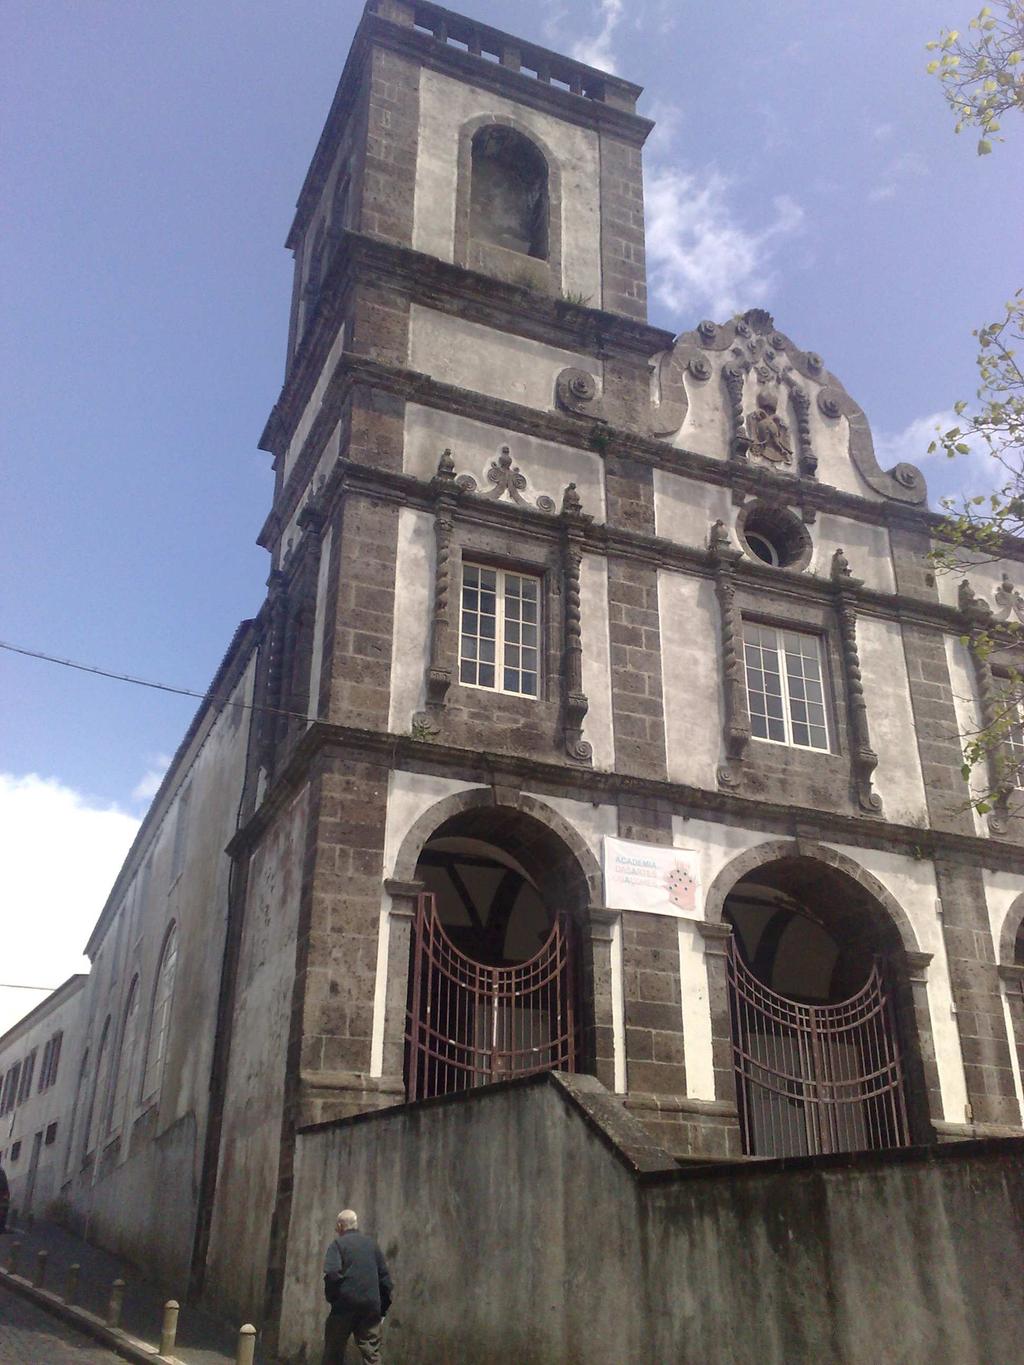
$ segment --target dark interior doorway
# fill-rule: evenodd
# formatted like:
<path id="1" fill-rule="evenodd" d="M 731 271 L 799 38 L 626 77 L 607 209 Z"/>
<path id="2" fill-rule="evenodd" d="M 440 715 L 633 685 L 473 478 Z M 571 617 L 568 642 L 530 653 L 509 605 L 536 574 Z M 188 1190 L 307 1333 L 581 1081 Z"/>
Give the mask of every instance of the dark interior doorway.
<path id="1" fill-rule="evenodd" d="M 907 1103 L 906 992 L 899 932 L 881 907 L 847 876 L 811 859 L 791 858 L 769 864 L 739 882 L 725 901 L 724 915 L 734 929 L 729 968 L 731 1013 L 738 1102 L 745 1153 L 759 1156 L 784 1156 L 899 1146 L 911 1142 L 911 1121 Z"/>
<path id="2" fill-rule="evenodd" d="M 575 890 L 571 855 L 547 829 L 520 813 L 492 808 L 455 817 L 440 828 L 421 851 L 416 874 L 426 889 L 418 905 L 411 951 L 406 1060 L 407 1093 L 410 1099 L 427 1098 L 542 1070 L 577 1068 L 579 1011 L 571 908 Z"/>

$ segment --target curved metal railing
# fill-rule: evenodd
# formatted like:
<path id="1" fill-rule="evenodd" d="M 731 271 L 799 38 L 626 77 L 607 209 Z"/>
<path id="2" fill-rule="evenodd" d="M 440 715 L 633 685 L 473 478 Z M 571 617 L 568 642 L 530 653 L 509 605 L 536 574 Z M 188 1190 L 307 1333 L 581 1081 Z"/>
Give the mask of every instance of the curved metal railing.
<path id="1" fill-rule="evenodd" d="M 566 916 L 558 916 L 545 943 L 530 960 L 507 967 L 478 963 L 451 943 L 438 914 L 434 895 L 427 893 L 420 895 L 414 925 L 411 986 L 406 1033 L 407 1098 L 414 1100 L 450 1093 L 498 1080 L 545 1070 L 574 1070 L 576 1055 L 573 979 L 569 925 Z"/>

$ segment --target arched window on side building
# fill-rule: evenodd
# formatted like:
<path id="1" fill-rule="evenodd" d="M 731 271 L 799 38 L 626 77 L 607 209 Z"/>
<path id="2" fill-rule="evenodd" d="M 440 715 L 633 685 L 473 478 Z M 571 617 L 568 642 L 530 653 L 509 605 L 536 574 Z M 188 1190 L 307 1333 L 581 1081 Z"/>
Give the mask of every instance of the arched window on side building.
<path id="1" fill-rule="evenodd" d="M 113 1090 L 113 1101 L 110 1109 L 108 1130 L 112 1135 L 119 1130 L 127 1118 L 127 1099 L 130 1092 L 131 1079 L 135 1071 L 138 1046 L 140 1003 L 138 974 L 131 982 L 123 1023 Z"/>
<path id="2" fill-rule="evenodd" d="M 156 978 L 141 1093 L 141 1099 L 147 1100 L 155 1096 L 159 1091 L 166 1051 L 177 964 L 177 927 L 173 922 L 166 935 Z"/>
<path id="3" fill-rule="evenodd" d="M 108 1015 L 104 1023 L 97 1053 L 97 1059 L 88 1120 L 86 1127 L 86 1141 L 84 1151 L 86 1155 L 95 1149 L 102 1130 L 102 1120 L 105 1110 L 105 1100 L 109 1083 L 111 1051 L 110 1043 L 111 1017 Z"/>

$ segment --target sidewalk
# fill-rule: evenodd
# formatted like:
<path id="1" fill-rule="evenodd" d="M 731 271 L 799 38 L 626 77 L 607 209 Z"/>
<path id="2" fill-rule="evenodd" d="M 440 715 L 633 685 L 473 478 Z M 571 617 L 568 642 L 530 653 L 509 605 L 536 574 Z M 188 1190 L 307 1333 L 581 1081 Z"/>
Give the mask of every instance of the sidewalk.
<path id="1" fill-rule="evenodd" d="M 68 1268 L 73 1262 L 80 1265 L 79 1286 L 74 1305 L 101 1320 L 105 1318 L 112 1282 L 121 1278 L 126 1284 L 121 1325 L 125 1333 L 148 1345 L 151 1359 L 157 1359 L 164 1303 L 173 1298 L 181 1304 L 176 1345 L 170 1358 L 188 1365 L 235 1365 L 239 1324 L 232 1326 L 184 1303 L 185 1285 L 161 1285 L 145 1280 L 137 1267 L 96 1247 L 55 1224 L 39 1220 L 30 1231 L 19 1225 L 0 1238 L 0 1270 L 7 1271 L 13 1244 L 19 1243 L 17 1276 L 31 1284 L 35 1277 L 38 1251 L 45 1250 L 48 1254 L 44 1288 L 60 1298 L 64 1295 Z M 256 1358 L 257 1365 L 270 1365 L 257 1337 Z M 66 1310 L 62 1314 L 68 1322 L 73 1319 Z"/>

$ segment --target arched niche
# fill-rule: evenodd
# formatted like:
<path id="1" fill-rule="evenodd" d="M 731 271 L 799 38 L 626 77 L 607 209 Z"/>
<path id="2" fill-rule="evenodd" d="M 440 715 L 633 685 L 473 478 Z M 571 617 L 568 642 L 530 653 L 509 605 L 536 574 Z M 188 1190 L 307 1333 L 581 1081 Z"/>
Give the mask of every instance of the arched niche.
<path id="1" fill-rule="evenodd" d="M 468 121 L 460 131 L 457 199 L 455 221 L 454 262 L 507 281 L 550 293 L 560 292 L 562 270 L 561 179 L 557 158 L 536 134 L 508 116 L 484 114 Z"/>

